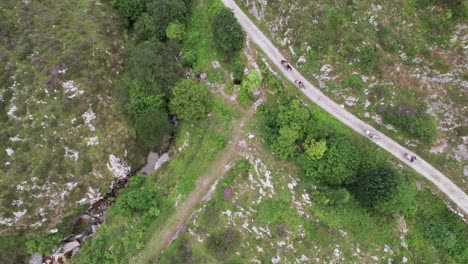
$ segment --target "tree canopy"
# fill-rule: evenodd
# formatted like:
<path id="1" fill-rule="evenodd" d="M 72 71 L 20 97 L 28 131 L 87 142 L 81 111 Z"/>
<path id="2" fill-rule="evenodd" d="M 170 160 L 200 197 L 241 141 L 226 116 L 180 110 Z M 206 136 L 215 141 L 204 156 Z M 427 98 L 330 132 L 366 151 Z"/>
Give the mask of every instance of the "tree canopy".
<path id="1" fill-rule="evenodd" d="M 158 151 L 160 147 L 164 144 L 169 140 L 172 127 L 168 118 L 168 114 L 162 111 L 154 111 L 150 112 L 147 112 L 137 117 L 135 123 L 135 127 L 137 134 L 139 143 L 146 147 L 150 148 L 154 151 Z"/>
<path id="2" fill-rule="evenodd" d="M 137 83 L 153 94 L 158 94 L 162 92 L 168 94 L 170 89 L 179 79 L 183 77 L 183 69 L 173 59 L 176 53 L 176 46 L 174 42 L 163 43 L 143 42 L 136 46 L 133 50 L 129 69 L 129 73 L 131 78 L 137 81 Z"/>
<path id="3" fill-rule="evenodd" d="M 186 79 L 181 81 L 175 86 L 171 89 L 171 96 L 169 106 L 170 112 L 175 115 L 180 119 L 187 121 L 192 122 L 198 119 L 204 118 L 210 109 L 211 105 L 211 97 L 209 88 L 206 84 L 195 81 L 191 79 Z"/>
<path id="4" fill-rule="evenodd" d="M 226 8 L 223 8 L 214 15 L 212 22 L 213 36 L 216 47 L 225 53 L 229 55 L 233 53 L 242 49 L 245 36 L 243 31 L 232 11 Z"/>
<path id="5" fill-rule="evenodd" d="M 126 18 L 131 22 L 135 22 L 140 15 L 146 10 L 146 4 L 149 0 L 111 0 L 111 3 L 113 7 L 117 9 L 122 16 Z"/>
<path id="6" fill-rule="evenodd" d="M 381 203 L 389 200 L 397 189 L 399 185 L 401 180 L 399 176 L 395 170 L 389 165 L 385 164 L 372 169 L 363 174 L 357 179 L 356 186 L 356 198 L 363 206 L 372 208 Z"/>

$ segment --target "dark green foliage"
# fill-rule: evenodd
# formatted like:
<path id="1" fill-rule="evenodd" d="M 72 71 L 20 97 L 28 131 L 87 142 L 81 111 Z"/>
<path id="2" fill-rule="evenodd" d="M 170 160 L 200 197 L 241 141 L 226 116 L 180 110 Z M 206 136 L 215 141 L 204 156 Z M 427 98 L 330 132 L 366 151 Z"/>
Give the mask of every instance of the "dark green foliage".
<path id="1" fill-rule="evenodd" d="M 242 49 L 245 36 L 243 31 L 232 11 L 226 8 L 223 8 L 215 14 L 212 21 L 212 26 L 213 32 L 214 42 L 217 48 L 229 56 L 235 52 Z"/>
<path id="2" fill-rule="evenodd" d="M 207 241 L 206 245 L 209 252 L 213 254 L 218 260 L 222 260 L 231 254 L 240 246 L 241 242 L 241 236 L 239 232 L 235 230 L 227 230 L 219 233 L 211 234 Z"/>
<path id="3" fill-rule="evenodd" d="M 183 77 L 183 70 L 174 60 L 174 58 L 177 53 L 177 46 L 174 42 L 162 43 L 143 42 L 135 47 L 132 52 L 129 73 L 130 77 L 152 94 L 156 95 L 162 92 L 168 94 L 170 89 L 179 79 Z"/>
<path id="4" fill-rule="evenodd" d="M 383 165 L 376 168 L 371 169 L 363 174 L 357 179 L 355 193 L 356 199 L 365 207 L 372 208 L 381 203 L 389 200 L 393 194 L 396 190 L 401 181 L 400 177 L 394 169 L 389 165 Z"/>
<path id="5" fill-rule="evenodd" d="M 355 91 L 362 91 L 364 88 L 364 83 L 359 76 L 355 75 L 349 75 L 342 80 L 342 84 L 345 88 L 349 88 L 348 87 L 354 90 Z"/>
<path id="6" fill-rule="evenodd" d="M 192 122 L 198 119 L 204 118 L 210 109 L 212 104 L 212 101 L 209 88 L 206 84 L 189 79 L 186 79 L 179 82 L 176 86 L 172 88 L 170 101 L 169 106 L 171 113 L 175 115 L 180 119 L 190 122 Z"/>
<path id="7" fill-rule="evenodd" d="M 26 250 L 25 246 L 26 238 L 25 234 L 21 234 L 17 236 L 6 236 L 4 235 L 0 236 L 0 263 L 25 263 L 30 256 Z"/>
<path id="8" fill-rule="evenodd" d="M 153 95 L 146 91 L 143 87 L 139 85 L 134 81 L 126 81 L 126 85 L 128 90 L 129 90 L 130 100 L 127 106 L 127 110 L 133 117 L 137 117 L 148 112 L 152 112 L 156 111 L 163 110 L 165 105 L 164 96 L 163 94 Z"/>
<path id="9" fill-rule="evenodd" d="M 375 47 L 366 46 L 361 49 L 359 55 L 359 63 L 362 71 L 367 74 L 372 73 L 374 69 L 376 61 L 376 52 Z"/>
<path id="10" fill-rule="evenodd" d="M 122 191 L 117 200 L 116 205 L 117 210 L 123 214 L 129 216 L 136 214 L 140 214 L 151 210 L 155 211 L 153 213 L 157 215 L 157 206 L 157 195 L 156 190 L 147 184 L 145 184 L 147 180 L 141 175 L 137 175 L 130 178 L 128 182 L 130 187 Z"/>
<path id="11" fill-rule="evenodd" d="M 436 129 L 437 125 L 435 119 L 431 115 L 426 112 L 427 107 L 424 103 L 414 104 L 402 102 L 395 106 L 385 108 L 382 114 L 384 121 L 394 125 L 400 129 L 405 133 L 428 144 L 432 144 L 436 136 Z"/>
<path id="12" fill-rule="evenodd" d="M 57 247 L 63 239 L 62 234 L 49 234 L 51 235 L 47 235 L 40 237 L 27 239 L 26 244 L 27 251 L 30 255 L 31 254 L 35 252 L 46 255 L 50 255 L 51 254 L 53 249 Z"/>
<path id="13" fill-rule="evenodd" d="M 322 159 L 311 165 L 315 166 L 315 170 L 309 170 L 306 174 L 310 175 L 328 185 L 340 185 L 353 183 L 356 178 L 356 174 L 359 168 L 360 162 L 358 151 L 351 141 L 340 135 L 337 135 L 328 141 L 328 149 Z"/>
<path id="14" fill-rule="evenodd" d="M 111 3 L 113 7 L 117 9 L 122 16 L 128 19 L 132 22 L 136 21 L 139 16 L 145 11 L 146 7 L 146 3 L 150 1 L 146 0 L 111 0 Z"/>
<path id="15" fill-rule="evenodd" d="M 237 59 L 232 63 L 233 67 L 233 71 L 234 83 L 236 84 L 240 84 L 242 81 L 244 77 L 244 66 L 242 62 L 238 59 Z"/>
<path id="16" fill-rule="evenodd" d="M 139 18 L 136 24 L 136 35 L 139 40 L 147 40 L 149 39 L 162 40 L 166 39 L 166 30 L 170 24 L 172 22 L 177 20 L 182 21 L 187 13 L 187 8 L 183 0 L 154 0 L 148 4 L 147 9 L 147 14 Z"/>
<path id="17" fill-rule="evenodd" d="M 147 112 L 137 117 L 135 123 L 135 129 L 137 133 L 137 138 L 139 143 L 144 147 L 152 149 L 154 151 L 158 151 L 162 145 L 167 144 L 169 139 L 172 128 L 167 113 L 160 111 L 154 111 L 150 112 Z"/>
<path id="18" fill-rule="evenodd" d="M 386 201 L 381 202 L 375 206 L 376 210 L 382 213 L 393 213 L 402 215 L 406 217 L 412 217 L 416 214 L 417 208 L 414 197 L 414 190 L 412 190 L 408 183 L 402 181 L 397 188 L 393 193 L 390 198 Z"/>

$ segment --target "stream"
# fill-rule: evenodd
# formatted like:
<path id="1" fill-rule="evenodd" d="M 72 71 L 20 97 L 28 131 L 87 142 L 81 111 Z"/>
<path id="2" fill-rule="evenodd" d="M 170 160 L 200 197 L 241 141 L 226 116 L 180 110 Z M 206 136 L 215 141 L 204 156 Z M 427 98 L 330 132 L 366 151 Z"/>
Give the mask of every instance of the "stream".
<path id="1" fill-rule="evenodd" d="M 74 256 L 80 249 L 85 240 L 94 235 L 101 224 L 103 223 L 105 214 L 107 210 L 113 203 L 121 190 L 127 187 L 128 179 L 138 173 L 149 175 L 155 171 L 164 163 L 169 160 L 169 150 L 160 155 L 158 153 L 150 152 L 147 157 L 147 161 L 145 165 L 134 174 L 130 173 L 127 176 L 120 179 L 116 179 L 111 185 L 111 189 L 104 197 L 90 205 L 90 206 L 71 221 L 71 235 L 62 240 L 58 248 L 54 250 L 50 256 L 42 256 L 37 253 L 32 254 L 29 264 L 38 264 L 47 263 L 49 264 L 66 263 L 66 259 Z"/>

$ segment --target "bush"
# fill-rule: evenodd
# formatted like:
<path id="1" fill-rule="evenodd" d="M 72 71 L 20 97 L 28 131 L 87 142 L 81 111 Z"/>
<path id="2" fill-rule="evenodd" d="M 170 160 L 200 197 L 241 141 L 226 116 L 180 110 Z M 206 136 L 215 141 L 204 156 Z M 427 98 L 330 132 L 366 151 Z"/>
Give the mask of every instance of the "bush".
<path id="1" fill-rule="evenodd" d="M 206 245 L 210 253 L 212 253 L 218 260 L 222 260 L 230 255 L 236 249 L 240 246 L 241 242 L 241 237 L 239 232 L 235 230 L 227 230 L 226 232 L 220 233 L 211 234 L 207 240 L 207 244 Z"/>
<path id="2" fill-rule="evenodd" d="M 209 88 L 206 84 L 195 81 L 191 79 L 181 80 L 171 91 L 171 96 L 169 106 L 171 113 L 175 115 L 180 119 L 190 122 L 192 122 L 198 119 L 204 118 L 210 109 L 212 104 L 212 101 Z"/>
<path id="3" fill-rule="evenodd" d="M 375 47 L 371 47 L 367 46 L 361 49 L 359 55 L 359 63 L 362 71 L 367 74 L 371 74 L 374 69 L 376 61 L 376 52 Z"/>
<path id="4" fill-rule="evenodd" d="M 183 21 L 187 12 L 187 8 L 183 0 L 154 0 L 148 4 L 148 12 L 152 19 L 152 23 L 154 27 L 155 38 L 162 40 L 166 38 L 166 30 L 171 23 L 176 20 Z"/>
<path id="5" fill-rule="evenodd" d="M 175 20 L 169 24 L 166 30 L 166 35 L 168 39 L 178 40 L 178 41 L 182 40 L 185 34 L 185 24 L 181 23 L 179 20 Z"/>
<path id="6" fill-rule="evenodd" d="M 151 112 L 147 112 L 136 118 L 135 127 L 137 134 L 138 142 L 144 147 L 149 148 L 154 151 L 158 151 L 163 144 L 167 144 L 170 138 L 170 134 L 172 129 L 167 113 L 160 111 L 153 111 Z"/>
<path id="7" fill-rule="evenodd" d="M 137 175 L 129 178 L 129 188 L 124 189 L 117 199 L 116 206 L 119 212 L 127 216 L 132 216 L 145 212 L 149 210 L 157 210 L 156 190 L 154 188 L 148 187 L 147 178 L 141 175 Z"/>
<path id="8" fill-rule="evenodd" d="M 389 107 L 385 108 L 382 114 L 384 121 L 394 125 L 398 128 L 402 130 L 410 136 L 420 140 L 425 143 L 429 144 L 433 143 L 436 137 L 436 129 L 437 125 L 435 119 L 430 114 L 426 113 L 427 106 L 421 103 L 416 105 L 408 103 L 403 102 L 394 107 Z"/>
<path id="9" fill-rule="evenodd" d="M 365 85 L 363 81 L 358 76 L 354 75 L 349 75 L 342 80 L 342 85 L 346 87 L 349 87 L 354 90 L 359 92 L 363 90 Z"/>
<path id="10" fill-rule="evenodd" d="M 245 36 L 243 31 L 232 11 L 226 8 L 223 8 L 214 15 L 212 22 L 213 35 L 214 39 L 214 43 L 217 48 L 229 56 L 233 54 L 233 53 L 242 49 Z"/>

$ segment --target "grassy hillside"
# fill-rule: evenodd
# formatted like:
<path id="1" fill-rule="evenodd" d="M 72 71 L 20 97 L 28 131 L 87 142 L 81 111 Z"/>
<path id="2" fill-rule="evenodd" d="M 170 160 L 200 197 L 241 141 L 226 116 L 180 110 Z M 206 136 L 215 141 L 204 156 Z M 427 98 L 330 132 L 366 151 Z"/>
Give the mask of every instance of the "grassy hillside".
<path id="1" fill-rule="evenodd" d="M 61 219 L 94 200 L 109 190 L 109 184 L 116 176 L 107 168 L 111 154 L 122 161 L 130 159 L 137 162 L 138 153 L 133 146 L 133 132 L 128 130 L 124 114 L 123 93 L 117 80 L 122 68 L 126 42 L 121 20 L 109 6 L 98 1 L 85 0 L 81 1 L 4 1 L 0 8 L 0 127 L 0 184 L 3 188 L 0 192 L 0 234 L 5 238 L 22 230 L 22 239 L 26 239 L 55 227 Z M 18 251 L 25 253 L 24 248 L 16 247 Z M 5 247 L 9 244 L 2 240 L 1 245 Z M 7 255 L 6 251 L 0 253 L 2 257 Z M 62 227 L 59 232 L 68 233 Z"/>
<path id="2" fill-rule="evenodd" d="M 466 108 L 468 88 L 466 70 L 466 58 L 468 6 L 465 1 L 452 0 L 448 1 L 427 0 L 373 1 L 314 1 L 300 0 L 242 1 L 237 2 L 276 44 L 293 64 L 322 90 L 366 122 L 371 123 L 401 143 L 413 149 L 439 168 L 467 192 L 466 178 L 468 154 L 466 150 L 467 139 L 466 118 L 468 113 Z"/>

